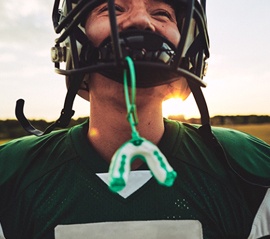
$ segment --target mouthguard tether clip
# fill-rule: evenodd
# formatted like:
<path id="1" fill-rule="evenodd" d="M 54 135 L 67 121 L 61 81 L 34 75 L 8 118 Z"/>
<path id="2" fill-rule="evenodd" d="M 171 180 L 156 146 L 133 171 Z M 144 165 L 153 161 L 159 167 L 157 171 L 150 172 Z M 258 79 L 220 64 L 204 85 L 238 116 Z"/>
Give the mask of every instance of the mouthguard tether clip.
<path id="1" fill-rule="evenodd" d="M 129 57 L 125 57 L 128 64 L 131 85 L 130 83 L 131 97 L 129 94 L 129 89 L 127 77 L 127 69 L 124 70 L 124 88 L 125 98 L 127 109 L 127 119 L 130 125 L 132 131 L 131 136 L 132 138 L 123 144 L 115 153 L 112 158 L 109 170 L 109 187 L 111 191 L 116 192 L 122 190 L 126 186 L 131 168 L 131 165 L 135 159 L 139 159 L 147 164 L 151 172 L 158 182 L 160 184 L 166 186 L 172 186 L 177 175 L 177 174 L 170 165 L 165 157 L 158 148 L 158 147 L 148 140 L 140 136 L 136 128 L 138 121 L 137 113 L 136 108 L 136 77 L 134 65 L 133 60 Z"/>

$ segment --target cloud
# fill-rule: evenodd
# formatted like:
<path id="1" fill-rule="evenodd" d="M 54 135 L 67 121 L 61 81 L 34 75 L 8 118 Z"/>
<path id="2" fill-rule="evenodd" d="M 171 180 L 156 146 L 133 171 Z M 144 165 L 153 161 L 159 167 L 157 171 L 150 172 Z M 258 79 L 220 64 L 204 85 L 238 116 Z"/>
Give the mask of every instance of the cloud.
<path id="1" fill-rule="evenodd" d="M 11 0 L 7 1 L 0 1 L 0 13 L 1 17 L 0 26 L 0 72 L 1 84 L 8 84 L 8 82 L 19 82 L 23 79 L 35 79 L 38 74 L 41 78 L 45 73 L 44 66 L 46 66 L 48 71 L 53 70 L 53 65 L 50 61 L 50 47 L 54 45 L 54 40 L 55 36 L 51 19 L 51 14 L 53 2 L 52 0 L 28 0 L 23 2 L 18 0 Z M 3 91 L 1 95 L 5 94 Z"/>
<path id="2" fill-rule="evenodd" d="M 1 17 L 0 28 L 0 36 L 1 34 L 0 45 L 11 46 L 15 44 L 22 44 L 26 46 L 32 44 L 37 44 L 38 41 L 42 41 L 46 39 L 46 35 L 53 32 L 53 28 L 51 20 L 52 1 L 42 0 L 37 1 L 33 0 L 29 0 L 22 2 L 18 0 L 11 0 L 7 1 L 0 1 L 0 13 Z"/>
<path id="3" fill-rule="evenodd" d="M 13 54 L 3 53 L 5 54 L 1 54 L 0 57 L 0 63 L 10 62 L 8 63 L 13 62 L 16 60 L 16 56 L 15 58 L 14 54 Z"/>
<path id="4" fill-rule="evenodd" d="M 2 1 L 0 4 L 2 17 L 4 15 L 11 20 L 17 20 L 21 18 L 22 17 L 29 17 L 36 16 L 42 14 L 42 15 L 47 14 L 48 11 L 51 11 L 52 7 L 52 1 L 41 0 L 37 1 L 36 0 L 32 0 L 22 1 L 24 2 L 17 0 L 11 0 L 7 1 Z"/>

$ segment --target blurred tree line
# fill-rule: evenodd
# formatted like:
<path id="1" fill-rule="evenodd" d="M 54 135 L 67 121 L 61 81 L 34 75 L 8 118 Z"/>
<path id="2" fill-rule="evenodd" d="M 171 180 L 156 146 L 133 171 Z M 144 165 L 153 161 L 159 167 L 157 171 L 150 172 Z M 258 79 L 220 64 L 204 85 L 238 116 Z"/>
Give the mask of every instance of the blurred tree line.
<path id="1" fill-rule="evenodd" d="M 28 135 L 30 134 L 25 131 L 17 120 L 0 120 L 0 139 L 12 139 Z M 30 122 L 33 126 L 42 131 L 46 129 L 49 125 L 53 123 L 54 122 L 48 122 L 44 120 L 31 120 Z M 76 120 L 72 119 L 69 125 L 69 127 L 71 127 L 77 124 L 79 124 L 87 120 L 86 116 L 85 118 L 79 118 Z"/>
<path id="2" fill-rule="evenodd" d="M 221 126 L 224 125 L 235 125 L 254 124 L 259 124 L 270 123 L 270 116 L 266 115 L 243 115 L 223 116 L 219 115 L 211 118 L 211 125 Z M 180 115 L 178 116 L 169 116 L 170 119 L 177 120 L 193 124 L 199 124 L 201 123 L 199 118 L 195 118 L 185 119 L 184 115 Z"/>
<path id="3" fill-rule="evenodd" d="M 211 125 L 229 125 L 250 124 L 259 124 L 270 123 L 270 116 L 262 115 L 264 116 L 252 115 L 239 115 L 235 116 L 215 116 L 211 118 Z M 0 139 L 12 139 L 17 138 L 23 136 L 29 135 L 21 126 L 17 120 L 0 120 Z M 169 116 L 168 118 L 175 120 L 179 120 L 180 121 L 189 123 L 200 124 L 200 119 L 197 118 L 185 119 L 184 115 L 179 115 L 175 116 Z M 32 125 L 41 130 L 45 130 L 52 122 L 48 122 L 44 120 L 34 120 L 30 122 Z M 85 117 L 85 118 L 72 119 L 70 123 L 69 127 L 79 124 L 87 120 L 89 118 Z"/>

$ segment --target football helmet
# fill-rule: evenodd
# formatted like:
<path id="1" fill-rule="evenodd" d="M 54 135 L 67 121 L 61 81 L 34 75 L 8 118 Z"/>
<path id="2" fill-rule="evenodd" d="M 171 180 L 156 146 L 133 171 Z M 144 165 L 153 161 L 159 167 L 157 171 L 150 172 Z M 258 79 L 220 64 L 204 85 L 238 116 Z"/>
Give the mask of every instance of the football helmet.
<path id="1" fill-rule="evenodd" d="M 179 74 L 183 75 L 202 85 L 203 70 L 205 67 L 205 61 L 209 56 L 209 43 L 206 24 L 205 7 L 205 3 L 201 3 L 196 0 L 173 0 L 169 1 L 175 10 L 176 15 L 181 38 L 177 48 L 166 39 L 150 31 L 136 31 L 118 32 L 117 22 L 114 9 L 114 1 L 108 0 L 110 14 L 111 32 L 111 36 L 107 39 L 96 49 L 85 34 L 84 24 L 88 13 L 94 8 L 105 1 L 97 0 L 64 0 L 59 11 L 60 0 L 56 0 L 53 13 L 53 19 L 55 30 L 59 36 L 56 40 L 55 47 L 52 48 L 52 59 L 55 64 L 56 72 L 67 76 L 67 78 L 80 72 L 84 74 L 94 72 L 99 72 L 116 81 L 122 82 L 121 72 L 126 67 L 124 58 L 128 55 L 133 59 L 139 76 L 137 80 L 137 87 L 147 87 L 162 84 L 169 81 L 175 80 Z M 60 62 L 66 62 L 66 69 L 60 69 Z M 155 77 L 147 77 L 147 74 L 153 73 L 153 68 L 157 76 Z M 141 78 L 140 72 L 143 67 L 144 82 Z M 164 73 L 161 78 L 159 70 Z M 115 71 L 119 73 L 114 75 Z"/>
<path id="2" fill-rule="evenodd" d="M 177 24 L 181 37 L 177 48 L 168 40 L 154 32 L 135 29 L 122 32 L 118 32 L 117 21 L 114 0 L 107 0 L 111 31 L 110 37 L 104 40 L 98 47 L 94 47 L 92 43 L 86 35 L 84 27 L 87 16 L 94 8 L 106 2 L 105 0 L 55 0 L 52 16 L 55 31 L 58 35 L 54 45 L 51 50 L 52 61 L 54 62 L 56 72 L 66 76 L 68 90 L 63 109 L 60 117 L 45 133 L 50 131 L 55 127 L 66 127 L 74 113 L 72 109 L 73 102 L 76 95 L 79 91 L 88 90 L 84 81 L 91 73 L 97 72 L 107 77 L 112 80 L 122 83 L 123 79 L 123 70 L 128 67 L 124 57 L 128 56 L 132 58 L 136 69 L 137 81 L 137 87 L 150 87 L 165 84 L 176 80 L 181 77 L 185 77 L 195 98 L 201 114 L 202 124 L 209 124 L 209 116 L 207 107 L 201 89 L 207 85 L 202 81 L 207 65 L 206 61 L 209 56 L 209 42 L 207 29 L 206 10 L 206 0 L 163 0 L 172 6 L 175 12 L 177 20 Z M 38 131 L 29 124 L 23 114 L 23 100 L 18 100 L 17 105 L 16 114 L 26 130 L 37 135 L 41 135 L 45 132 Z"/>

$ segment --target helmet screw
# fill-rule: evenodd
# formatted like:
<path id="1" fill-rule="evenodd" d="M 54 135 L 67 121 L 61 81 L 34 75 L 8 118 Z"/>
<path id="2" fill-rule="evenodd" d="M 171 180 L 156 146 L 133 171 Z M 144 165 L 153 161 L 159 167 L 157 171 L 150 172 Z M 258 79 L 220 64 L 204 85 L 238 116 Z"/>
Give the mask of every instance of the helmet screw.
<path id="1" fill-rule="evenodd" d="M 66 60 L 66 47 L 61 47 L 57 46 L 59 47 L 52 47 L 51 50 L 51 58 L 52 62 L 65 62 Z"/>

